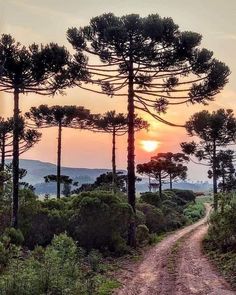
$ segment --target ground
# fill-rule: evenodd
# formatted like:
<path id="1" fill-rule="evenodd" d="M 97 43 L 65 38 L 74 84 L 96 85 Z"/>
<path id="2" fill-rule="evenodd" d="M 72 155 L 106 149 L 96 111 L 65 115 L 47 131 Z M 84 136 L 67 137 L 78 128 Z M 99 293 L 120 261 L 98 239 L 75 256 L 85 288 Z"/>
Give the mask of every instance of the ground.
<path id="1" fill-rule="evenodd" d="M 126 264 L 124 269 L 121 270 L 118 276 L 122 286 L 119 290 L 115 291 L 115 295 L 197 295 L 225 295 L 236 294 L 219 274 L 202 253 L 201 244 L 203 238 L 207 231 L 208 227 L 207 220 L 209 216 L 210 206 L 208 203 L 206 217 L 194 224 L 179 230 L 166 238 L 161 242 L 147 251 L 144 255 L 141 261 Z"/>

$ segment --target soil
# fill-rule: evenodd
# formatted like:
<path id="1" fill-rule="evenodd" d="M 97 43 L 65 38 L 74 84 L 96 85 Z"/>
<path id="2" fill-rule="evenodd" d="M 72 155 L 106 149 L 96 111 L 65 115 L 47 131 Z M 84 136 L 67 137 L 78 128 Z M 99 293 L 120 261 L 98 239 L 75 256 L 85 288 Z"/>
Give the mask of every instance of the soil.
<path id="1" fill-rule="evenodd" d="M 201 246 L 202 240 L 207 232 L 208 226 L 207 222 L 210 211 L 210 205 L 206 205 L 206 216 L 196 223 L 181 229 L 170 235 L 155 246 L 149 249 L 143 256 L 140 262 L 128 262 L 123 268 L 118 275 L 119 280 L 123 286 L 114 292 L 115 295 L 197 295 L 205 295 L 209 294 L 216 295 L 225 295 L 236 294 L 207 259 L 202 252 Z"/>

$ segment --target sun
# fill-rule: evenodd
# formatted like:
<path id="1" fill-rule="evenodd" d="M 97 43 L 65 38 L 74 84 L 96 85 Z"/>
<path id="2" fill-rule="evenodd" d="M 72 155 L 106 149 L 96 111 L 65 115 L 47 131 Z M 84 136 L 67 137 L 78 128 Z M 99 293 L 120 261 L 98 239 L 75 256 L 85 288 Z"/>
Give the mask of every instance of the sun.
<path id="1" fill-rule="evenodd" d="M 155 151 L 158 147 L 159 145 L 158 141 L 154 140 L 142 140 L 141 143 L 142 148 L 147 152 L 151 152 Z"/>

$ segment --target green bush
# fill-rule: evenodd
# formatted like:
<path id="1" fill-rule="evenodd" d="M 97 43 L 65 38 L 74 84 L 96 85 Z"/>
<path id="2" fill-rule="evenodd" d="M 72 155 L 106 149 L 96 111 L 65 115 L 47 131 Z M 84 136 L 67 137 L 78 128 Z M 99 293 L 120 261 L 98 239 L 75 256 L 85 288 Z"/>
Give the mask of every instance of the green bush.
<path id="1" fill-rule="evenodd" d="M 228 194 L 227 196 L 227 201 L 226 203 L 219 212 L 215 212 L 211 215 L 209 228 L 208 233 L 204 241 L 204 248 L 207 254 L 213 261 L 218 267 L 222 273 L 235 289 L 236 287 L 236 226 L 235 220 L 236 212 L 236 196 Z"/>
<path id="2" fill-rule="evenodd" d="M 236 252 L 236 224 L 235 220 L 236 212 L 236 196 L 234 196 L 231 201 L 230 204 L 225 207 L 223 212 L 214 212 L 211 216 L 210 221 L 210 225 L 208 233 L 208 239 L 210 242 L 210 246 L 214 249 L 219 250 L 224 253 L 227 252 L 232 251 Z"/>
<path id="3" fill-rule="evenodd" d="M 99 282 L 93 283 L 95 274 L 89 269 L 80 257 L 78 249 L 75 242 L 69 237 L 62 233 L 60 236 L 55 236 L 51 245 L 44 250 L 38 248 L 27 258 L 16 257 L 11 260 L 6 270 L 0 277 L 0 285 L 1 295 L 15 294 L 19 295 L 64 294 L 96 294 L 99 286 Z"/>
<path id="4" fill-rule="evenodd" d="M 193 202 L 191 201 L 195 202 L 196 196 L 193 191 L 189 190 L 184 190 L 176 189 L 171 190 L 174 192 L 176 196 L 188 202 Z"/>
<path id="5" fill-rule="evenodd" d="M 78 242 L 80 246 L 84 247 L 88 250 L 92 249 L 109 250 L 113 251 L 116 246 L 114 242 L 118 239 L 126 239 L 129 224 L 133 216 L 131 207 L 127 203 L 123 203 L 118 197 L 109 192 L 95 191 L 93 192 L 82 192 L 79 196 L 74 198 L 73 202 L 73 206 L 76 206 L 75 212 L 70 221 L 69 232 L 74 239 Z"/>
<path id="6" fill-rule="evenodd" d="M 159 208 L 161 207 L 161 199 L 159 195 L 159 193 L 145 192 L 146 193 L 142 193 L 140 197 L 140 202 L 148 203 L 149 204 L 155 206 Z"/>
<path id="7" fill-rule="evenodd" d="M 164 217 L 162 211 L 154 206 L 146 203 L 138 203 L 137 206 L 137 210 L 141 211 L 145 216 L 146 220 L 146 223 L 145 223 L 151 233 L 160 233 L 164 231 Z"/>
<path id="8" fill-rule="evenodd" d="M 24 241 L 24 237 L 20 229 L 10 228 L 6 228 L 3 235 L 4 236 L 9 238 L 9 242 L 12 244 L 17 245 L 19 246 L 22 245 Z"/>
<path id="9" fill-rule="evenodd" d="M 65 232 L 68 226 L 68 222 L 71 213 L 69 209 L 69 205 L 65 198 L 58 200 L 55 199 L 42 201 L 37 200 L 36 195 L 32 191 L 24 189 L 25 190 L 20 190 L 20 196 L 19 219 L 19 227 L 22 232 L 25 239 L 24 245 L 31 249 L 32 249 L 37 245 L 47 246 L 53 238 L 53 236 Z"/>
<path id="10" fill-rule="evenodd" d="M 136 210 L 136 224 L 137 226 L 141 224 L 146 224 L 146 218 L 145 214 L 141 211 L 140 210 Z"/>
<path id="11" fill-rule="evenodd" d="M 138 225 L 137 228 L 136 233 L 136 237 L 138 245 L 143 245 L 148 243 L 149 241 L 149 230 L 146 225 L 140 224 L 142 225 Z"/>
<path id="12" fill-rule="evenodd" d="M 193 203 L 188 205 L 184 210 L 184 215 L 188 218 L 190 223 L 196 222 L 198 220 L 204 216 L 205 212 L 205 207 L 203 203 L 199 202 L 197 203 Z"/>

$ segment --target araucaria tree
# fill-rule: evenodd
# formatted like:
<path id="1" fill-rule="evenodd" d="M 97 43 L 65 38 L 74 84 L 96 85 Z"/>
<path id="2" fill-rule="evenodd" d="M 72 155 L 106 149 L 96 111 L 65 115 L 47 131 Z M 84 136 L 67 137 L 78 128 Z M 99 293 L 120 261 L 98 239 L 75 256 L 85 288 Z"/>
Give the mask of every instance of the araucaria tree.
<path id="1" fill-rule="evenodd" d="M 128 131 L 128 116 L 122 113 L 117 113 L 114 111 L 109 111 L 102 115 L 96 115 L 92 116 L 92 124 L 88 125 L 88 128 L 96 132 L 100 132 L 112 134 L 112 177 L 113 187 L 115 191 L 116 183 L 117 172 L 116 169 L 116 137 L 125 135 Z M 143 129 L 147 129 L 149 126 L 148 122 L 136 116 L 135 115 L 134 124 L 135 131 L 139 131 Z"/>
<path id="2" fill-rule="evenodd" d="M 216 166 L 216 174 L 218 182 L 218 188 L 223 192 L 228 192 L 234 189 L 235 189 L 236 184 L 235 171 L 234 162 L 235 164 L 235 152 L 232 150 L 229 149 L 225 150 L 220 150 L 218 154 L 217 153 Z M 213 174 L 211 169 L 208 172 L 208 178 L 212 178 Z"/>
<path id="3" fill-rule="evenodd" d="M 78 182 L 73 181 L 73 179 L 66 175 L 60 175 L 60 184 L 64 185 L 63 186 L 63 190 L 62 193 L 65 197 L 69 197 L 71 194 L 71 190 L 72 186 L 75 187 L 79 186 L 78 185 Z M 48 175 L 44 177 L 46 183 L 55 182 L 57 183 L 58 182 L 58 178 L 57 175 Z"/>
<path id="4" fill-rule="evenodd" d="M 117 97 L 127 97 L 128 121 L 128 195 L 129 203 L 135 212 L 135 136 L 134 127 L 135 109 L 143 111 L 151 115 L 159 121 L 171 125 L 175 126 L 161 117 L 160 113 L 165 112 L 168 106 L 172 105 L 201 103 L 205 104 L 209 101 L 213 100 L 215 95 L 221 90 L 227 81 L 229 67 L 213 58 L 213 53 L 199 47 L 201 40 L 201 35 L 191 32 L 181 32 L 171 18 L 162 18 L 158 15 L 154 14 L 144 17 L 134 14 L 118 17 L 111 13 L 109 13 L 91 19 L 89 25 L 79 29 L 73 28 L 69 29 L 67 33 L 68 39 L 78 55 L 84 52 L 93 57 L 93 62 L 88 66 L 91 76 L 86 82 L 93 82 L 79 87 L 95 92 Z M 130 224 L 129 243 L 135 244 L 135 224 Z M 100 58 L 100 63 L 95 64 L 96 57 Z M 101 85 L 101 92 L 96 86 Z"/>
<path id="5" fill-rule="evenodd" d="M 187 166 L 183 163 L 188 161 L 188 157 L 181 153 L 174 154 L 169 152 L 167 153 L 159 153 L 154 157 L 152 157 L 150 161 L 146 163 L 137 165 L 137 172 L 142 175 L 146 175 L 151 178 L 153 178 L 158 181 L 159 193 L 160 197 L 162 197 L 162 186 L 164 182 L 170 182 L 170 189 L 172 189 L 172 183 L 179 179 L 183 180 L 186 179 L 187 173 Z"/>
<path id="6" fill-rule="evenodd" d="M 73 62 L 68 52 L 65 48 L 53 43 L 45 46 L 33 44 L 28 47 L 23 46 L 9 35 L 3 34 L 0 39 L 0 91 L 13 94 L 14 102 L 14 112 L 13 119 L 14 123 L 13 130 L 13 220 L 13 226 L 17 228 L 18 222 L 18 201 L 19 179 L 19 115 L 20 111 L 19 104 L 19 99 L 21 94 L 27 94 L 31 93 L 45 95 L 53 95 L 57 92 L 70 85 L 75 75 L 79 80 L 87 74 L 84 68 L 86 61 L 81 54 L 76 56 L 76 62 Z"/>
<path id="7" fill-rule="evenodd" d="M 0 145 L 1 163 L 1 167 L 0 171 L 3 171 L 5 166 L 5 159 L 13 156 L 13 151 L 13 118 L 3 119 L 5 118 L 0 118 Z M 34 129 L 28 129 L 26 126 L 24 118 L 20 117 L 19 118 L 19 127 L 18 125 L 19 131 L 19 155 L 22 154 L 34 146 L 41 138 L 41 133 Z"/>
<path id="8" fill-rule="evenodd" d="M 234 115 L 233 110 L 229 109 L 228 110 L 220 109 L 211 113 L 207 111 L 202 111 L 194 114 L 186 123 L 186 130 L 190 136 L 197 136 L 200 140 L 199 142 L 193 141 L 189 143 L 185 142 L 181 144 L 182 150 L 188 155 L 193 155 L 202 163 L 211 167 L 212 171 L 213 186 L 214 202 L 214 208 L 216 211 L 218 206 L 217 197 L 217 158 L 219 155 L 221 149 L 226 147 L 231 144 L 234 144 L 236 139 L 236 119 Z"/>
<path id="9" fill-rule="evenodd" d="M 46 105 L 41 105 L 38 107 L 32 107 L 25 115 L 32 123 L 28 123 L 30 127 L 44 128 L 57 127 L 58 129 L 57 159 L 57 198 L 60 198 L 61 190 L 61 181 L 62 183 L 61 174 L 61 157 L 62 135 L 62 128 L 68 128 L 83 129 L 87 124 L 89 120 L 90 111 L 81 106 L 58 106 L 58 105 L 50 107 Z"/>
<path id="10" fill-rule="evenodd" d="M 153 161 L 161 161 L 164 163 L 165 169 L 169 177 L 169 183 L 171 191 L 173 187 L 173 182 L 175 182 L 179 180 L 185 180 L 187 176 L 187 171 L 188 169 L 186 165 L 183 165 L 190 161 L 188 156 L 187 156 L 183 153 L 176 153 L 168 152 L 166 153 L 159 153 L 155 156 L 150 159 Z"/>

